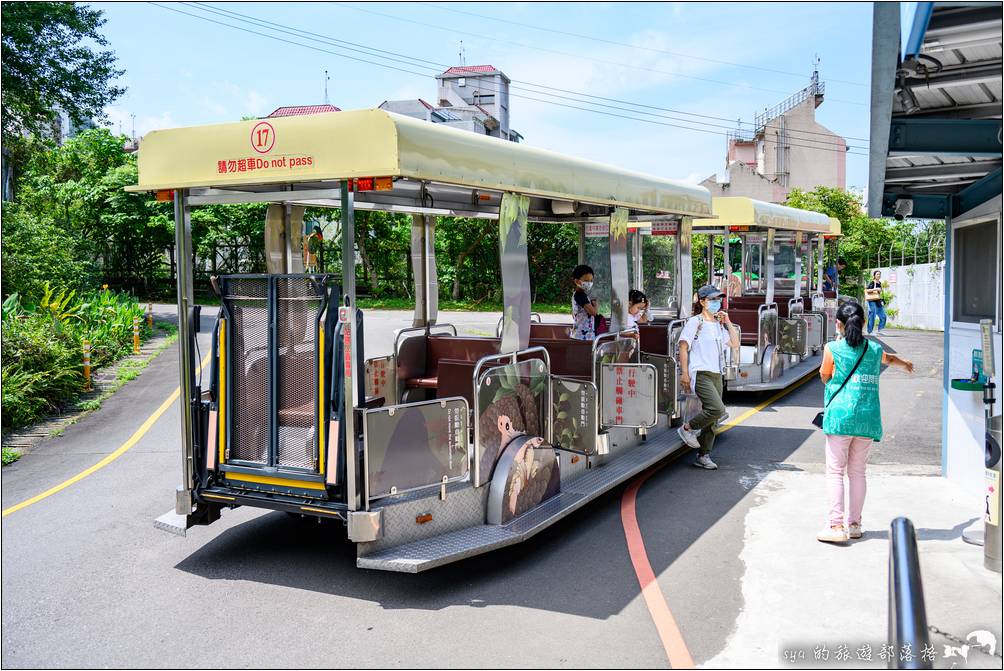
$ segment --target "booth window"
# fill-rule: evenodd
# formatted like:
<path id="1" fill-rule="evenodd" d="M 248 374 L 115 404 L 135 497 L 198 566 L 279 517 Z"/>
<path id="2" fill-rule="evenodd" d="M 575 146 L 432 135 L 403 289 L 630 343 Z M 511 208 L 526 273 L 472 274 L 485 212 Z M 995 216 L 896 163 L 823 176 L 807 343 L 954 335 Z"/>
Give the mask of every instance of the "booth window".
<path id="1" fill-rule="evenodd" d="M 982 319 L 995 319 L 996 287 L 993 270 L 997 263 L 997 226 L 995 220 L 959 228 L 954 231 L 954 276 L 953 321 L 977 323 Z"/>

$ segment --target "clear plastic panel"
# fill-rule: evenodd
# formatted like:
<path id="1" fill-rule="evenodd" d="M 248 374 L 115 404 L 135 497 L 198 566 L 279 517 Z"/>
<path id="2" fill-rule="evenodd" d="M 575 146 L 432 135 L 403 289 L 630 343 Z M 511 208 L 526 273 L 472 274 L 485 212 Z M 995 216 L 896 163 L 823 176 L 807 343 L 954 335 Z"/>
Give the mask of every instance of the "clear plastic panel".
<path id="1" fill-rule="evenodd" d="M 515 436 L 524 433 L 532 436 L 549 437 L 548 424 L 550 414 L 548 406 L 549 388 L 549 377 L 546 365 L 539 358 L 493 367 L 479 377 L 476 397 L 477 401 L 478 440 L 475 446 L 476 476 L 476 487 L 488 482 L 495 464 L 503 448 Z"/>

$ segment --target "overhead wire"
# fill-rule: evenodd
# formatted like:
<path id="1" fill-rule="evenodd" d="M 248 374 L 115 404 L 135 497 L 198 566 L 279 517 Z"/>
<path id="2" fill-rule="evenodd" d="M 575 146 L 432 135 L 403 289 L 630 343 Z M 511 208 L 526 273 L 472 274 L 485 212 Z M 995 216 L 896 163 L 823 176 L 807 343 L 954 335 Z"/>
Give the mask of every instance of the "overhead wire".
<path id="1" fill-rule="evenodd" d="M 203 2 L 182 2 L 178 4 L 189 6 L 268 29 L 298 37 L 309 36 L 340 46 L 351 50 L 360 49 L 376 53 L 366 54 L 412 66 L 416 65 L 415 61 L 437 67 L 441 71 L 449 66 L 442 63 L 319 34 L 270 21 L 265 21 L 252 16 L 214 6 Z M 688 112 L 574 91 L 521 80 L 510 81 L 535 88 L 528 89 L 523 86 L 509 86 L 517 90 L 524 90 L 538 95 L 542 94 L 568 100 L 636 113 L 644 113 L 614 106 L 591 102 L 582 98 L 590 98 L 689 116 L 725 121 L 736 123 L 732 120 L 727 118 Z M 832 140 L 834 134 L 798 129 L 793 129 L 785 131 L 797 139 L 842 148 L 846 146 L 845 142 Z M 698 123 L 731 131 L 740 130 L 731 125 L 725 126 L 664 115 L 653 115 L 659 117 L 686 123 Z M 552 93 L 553 90 L 578 96 L 579 98 L 569 98 Z M 850 139 L 868 142 L 865 138 L 841 136 L 844 140 Z M 501 93 L 498 89 L 488 87 L 492 92 Z M 812 136 L 819 136 L 826 139 L 816 139 Z M 542 88 L 546 91 L 535 90 Z"/>
<path id="2" fill-rule="evenodd" d="M 665 75 L 690 79 L 728 86 L 762 91 L 784 95 L 790 92 L 755 86 L 746 83 L 730 82 L 681 73 L 674 71 L 661 70 L 633 64 L 596 58 L 582 54 L 575 54 L 559 50 L 479 34 L 415 20 L 360 7 L 344 2 L 331 2 L 330 4 L 340 6 L 357 11 L 439 30 L 506 44 L 510 44 L 525 49 L 529 49 L 566 56 L 582 60 L 587 60 L 623 68 L 634 69 Z M 832 102 L 860 106 L 867 106 L 864 102 L 835 99 L 831 99 Z"/>
<path id="3" fill-rule="evenodd" d="M 732 62 L 646 46 L 626 43 L 595 36 L 581 34 L 519 22 L 494 16 L 476 13 L 455 8 L 442 3 L 423 1 L 418 3 L 436 8 L 445 11 L 499 22 L 543 32 L 568 36 L 587 40 L 591 42 L 597 42 L 683 58 L 707 62 L 734 67 L 750 69 L 802 78 L 804 78 L 804 73 L 797 73 L 760 66 Z M 867 87 L 867 84 L 840 79 L 828 78 L 828 81 L 863 87 Z"/>
<path id="4" fill-rule="evenodd" d="M 195 14 L 156 2 L 148 3 L 166 10 L 240 31 L 327 54 L 408 74 L 424 77 L 429 77 L 429 72 L 421 72 L 371 60 L 352 55 L 321 48 L 313 44 L 306 44 L 289 40 L 284 38 L 217 20 L 203 14 Z M 713 130 L 663 122 L 637 116 L 631 116 L 563 103 L 520 94 L 509 93 L 514 97 L 571 109 L 612 117 L 669 127 L 724 136 L 729 134 Z M 365 52 L 333 44 L 334 48 L 344 49 L 357 54 L 394 61 L 415 67 L 428 67 L 386 56 Z M 855 155 L 868 155 L 839 148 L 830 149 L 818 145 L 821 141 L 811 140 L 803 140 L 809 142 L 816 142 L 816 146 L 788 142 L 786 146 L 795 146 L 826 151 L 831 151 Z M 259 23 L 252 23 L 251 19 L 243 22 L 278 32 L 285 32 L 301 39 L 309 39 L 298 33 L 276 28 L 275 22 L 265 22 L 253 19 Z M 647 113 L 607 105 L 606 107 L 639 115 Z M 573 101 L 588 105 L 602 106 L 602 105 L 572 98 L 565 98 Z M 194 7 L 188 3 L 180 3 L 192 9 L 204 10 L 208 9 L 202 6 Z M 226 16 L 219 11 L 213 11 L 218 16 L 239 20 L 239 18 Z M 688 120 L 681 120 L 685 123 L 704 123 Z M 649 114 L 647 116 L 664 117 L 664 115 L 655 115 Z M 367 47 L 363 47 L 371 50 L 380 51 Z M 211 12 L 217 8 L 209 8 Z M 544 95 L 543 92 L 533 92 Z M 487 86 L 488 90 L 494 90 Z M 333 38 L 322 38 L 329 40 Z"/>

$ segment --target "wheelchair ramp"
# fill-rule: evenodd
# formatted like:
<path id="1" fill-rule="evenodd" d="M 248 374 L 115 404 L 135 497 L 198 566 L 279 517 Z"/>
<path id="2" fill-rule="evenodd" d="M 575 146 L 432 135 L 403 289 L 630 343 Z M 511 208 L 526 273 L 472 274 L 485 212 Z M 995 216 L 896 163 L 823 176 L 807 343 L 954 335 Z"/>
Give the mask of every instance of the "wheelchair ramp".
<path id="1" fill-rule="evenodd" d="M 515 544 L 527 539 L 577 510 L 599 496 L 663 459 L 685 449 L 674 431 L 666 430 L 645 442 L 618 452 L 615 458 L 602 465 L 587 470 L 573 478 L 563 482 L 560 493 L 505 525 L 500 526 L 486 525 L 466 528 L 382 550 L 357 558 L 357 567 L 380 570 L 415 573 Z"/>

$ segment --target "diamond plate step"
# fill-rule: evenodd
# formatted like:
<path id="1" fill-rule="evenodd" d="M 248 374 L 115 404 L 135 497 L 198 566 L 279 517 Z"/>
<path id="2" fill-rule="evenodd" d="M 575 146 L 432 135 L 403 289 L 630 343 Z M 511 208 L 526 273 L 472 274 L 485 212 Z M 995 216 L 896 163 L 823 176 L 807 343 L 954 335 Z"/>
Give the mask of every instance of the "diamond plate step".
<path id="1" fill-rule="evenodd" d="M 521 542 L 558 521 L 614 487 L 666 457 L 684 448 L 674 431 L 665 431 L 646 442 L 627 449 L 605 464 L 588 470 L 562 484 L 562 492 L 504 526 L 485 525 L 471 527 L 381 550 L 357 558 L 357 567 L 381 570 L 415 573 Z"/>

